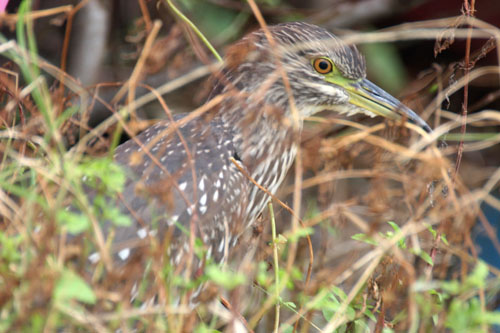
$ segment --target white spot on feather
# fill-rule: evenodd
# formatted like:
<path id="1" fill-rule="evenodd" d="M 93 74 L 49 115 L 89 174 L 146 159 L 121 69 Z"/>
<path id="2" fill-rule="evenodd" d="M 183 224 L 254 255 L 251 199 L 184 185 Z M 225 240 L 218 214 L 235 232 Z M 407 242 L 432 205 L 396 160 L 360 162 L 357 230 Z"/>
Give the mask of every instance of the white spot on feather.
<path id="1" fill-rule="evenodd" d="M 204 194 L 200 199 L 200 201 L 199 201 L 201 205 L 206 205 L 207 201 L 207 194 Z"/>
<path id="2" fill-rule="evenodd" d="M 147 231 L 146 228 L 142 228 L 137 231 L 137 235 L 140 239 L 144 239 L 147 235 Z"/>
<path id="3" fill-rule="evenodd" d="M 97 263 L 100 259 L 100 254 L 97 252 L 95 252 L 90 255 L 89 254 L 88 260 L 93 264 Z"/>
<path id="4" fill-rule="evenodd" d="M 130 253 L 130 248 L 125 248 L 118 252 L 118 257 L 119 255 L 120 259 L 124 261 L 129 257 Z"/>

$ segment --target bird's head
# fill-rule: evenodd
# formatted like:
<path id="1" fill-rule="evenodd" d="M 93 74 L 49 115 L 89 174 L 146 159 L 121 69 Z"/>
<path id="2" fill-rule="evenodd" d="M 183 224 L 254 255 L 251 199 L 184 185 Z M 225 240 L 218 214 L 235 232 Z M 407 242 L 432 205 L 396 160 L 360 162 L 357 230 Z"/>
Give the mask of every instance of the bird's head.
<path id="1" fill-rule="evenodd" d="M 230 48 L 227 53 L 225 66 L 231 86 L 253 97 L 260 96 L 265 102 L 285 108 L 289 106 L 290 98 L 282 78 L 283 71 L 279 71 L 280 65 L 286 74 L 295 103 L 302 117 L 306 117 L 323 110 L 330 110 L 351 115 L 361 113 L 374 117 L 381 116 L 391 119 L 406 118 L 430 133 L 430 127 L 417 114 L 386 92 L 366 79 L 366 67 L 364 59 L 355 46 L 346 45 L 338 38 L 324 29 L 307 23 L 296 22 L 270 26 L 269 31 L 273 41 L 270 42 L 264 31 L 259 30 L 248 35 L 241 41 Z"/>

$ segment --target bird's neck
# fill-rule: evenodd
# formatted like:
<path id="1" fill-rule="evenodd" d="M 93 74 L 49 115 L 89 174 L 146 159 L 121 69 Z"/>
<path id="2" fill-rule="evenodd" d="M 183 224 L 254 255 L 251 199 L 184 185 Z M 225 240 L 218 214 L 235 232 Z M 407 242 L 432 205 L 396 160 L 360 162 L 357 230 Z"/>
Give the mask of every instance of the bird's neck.
<path id="1" fill-rule="evenodd" d="M 274 193 L 280 184 L 294 160 L 298 141 L 303 121 L 299 121 L 299 126 L 294 126 L 288 106 L 277 106 L 262 102 L 244 105 L 235 102 L 222 106 L 220 114 L 224 122 L 231 125 L 234 130 L 234 143 L 239 157 L 251 176 L 260 184 Z"/>

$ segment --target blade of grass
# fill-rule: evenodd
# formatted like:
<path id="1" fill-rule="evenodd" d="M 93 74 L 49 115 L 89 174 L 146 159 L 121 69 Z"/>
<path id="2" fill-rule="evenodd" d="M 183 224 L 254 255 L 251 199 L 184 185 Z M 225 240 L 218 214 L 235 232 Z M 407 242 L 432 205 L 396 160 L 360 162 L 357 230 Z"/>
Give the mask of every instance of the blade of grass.
<path id="1" fill-rule="evenodd" d="M 279 325 L 280 309 L 280 293 L 279 270 L 278 247 L 278 240 L 276 234 L 276 225 L 273 207 L 271 200 L 268 204 L 268 208 L 270 213 L 271 225 L 272 234 L 273 254 L 274 267 L 275 279 L 275 296 L 276 298 L 275 313 L 274 332 L 278 332 Z"/>
<path id="2" fill-rule="evenodd" d="M 212 53 L 219 62 L 223 62 L 222 58 L 216 50 L 211 44 L 208 40 L 203 34 L 196 26 L 196 25 L 189 20 L 173 3 L 171 0 L 166 0 L 166 1 L 168 5 L 175 14 L 191 28 L 206 46 Z"/>

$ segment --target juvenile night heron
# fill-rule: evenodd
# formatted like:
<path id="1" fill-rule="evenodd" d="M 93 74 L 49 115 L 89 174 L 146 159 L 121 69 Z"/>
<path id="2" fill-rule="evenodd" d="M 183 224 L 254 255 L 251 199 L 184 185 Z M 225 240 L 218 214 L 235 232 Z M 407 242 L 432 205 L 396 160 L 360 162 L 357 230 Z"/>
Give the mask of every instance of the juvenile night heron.
<path id="1" fill-rule="evenodd" d="M 411 110 L 366 79 L 365 60 L 355 47 L 346 45 L 328 31 L 314 25 L 296 22 L 270 26 L 271 43 L 263 30 L 252 32 L 227 51 L 224 68 L 215 75 L 216 86 L 212 95 L 212 102 L 223 93 L 221 100 L 206 113 L 188 122 L 182 121 L 186 115 L 175 116 L 176 125 L 168 121 L 162 121 L 116 148 L 115 160 L 127 170 L 128 178 L 124 191 L 115 204 L 134 219 L 131 227 L 115 227 L 112 254 L 116 265 L 124 264 L 132 258 L 140 247 L 149 244 L 152 236 L 161 241 L 169 237 L 165 255 L 175 267 L 186 265 L 185 257 L 190 252 L 189 231 L 204 242 L 206 257 L 218 262 L 224 262 L 240 236 L 256 219 L 265 207 L 269 196 L 247 179 L 247 174 L 271 193 L 275 193 L 282 182 L 296 155 L 297 136 L 300 132 L 304 118 L 322 110 L 329 110 L 350 115 L 360 113 L 394 119 L 406 118 L 428 131 L 430 127 Z M 204 259 L 195 258 L 191 268 L 193 273 L 203 269 Z M 100 255 L 97 251 L 88 258 L 94 262 L 100 260 Z M 234 161 L 245 170 L 246 175 L 239 170 Z"/>

